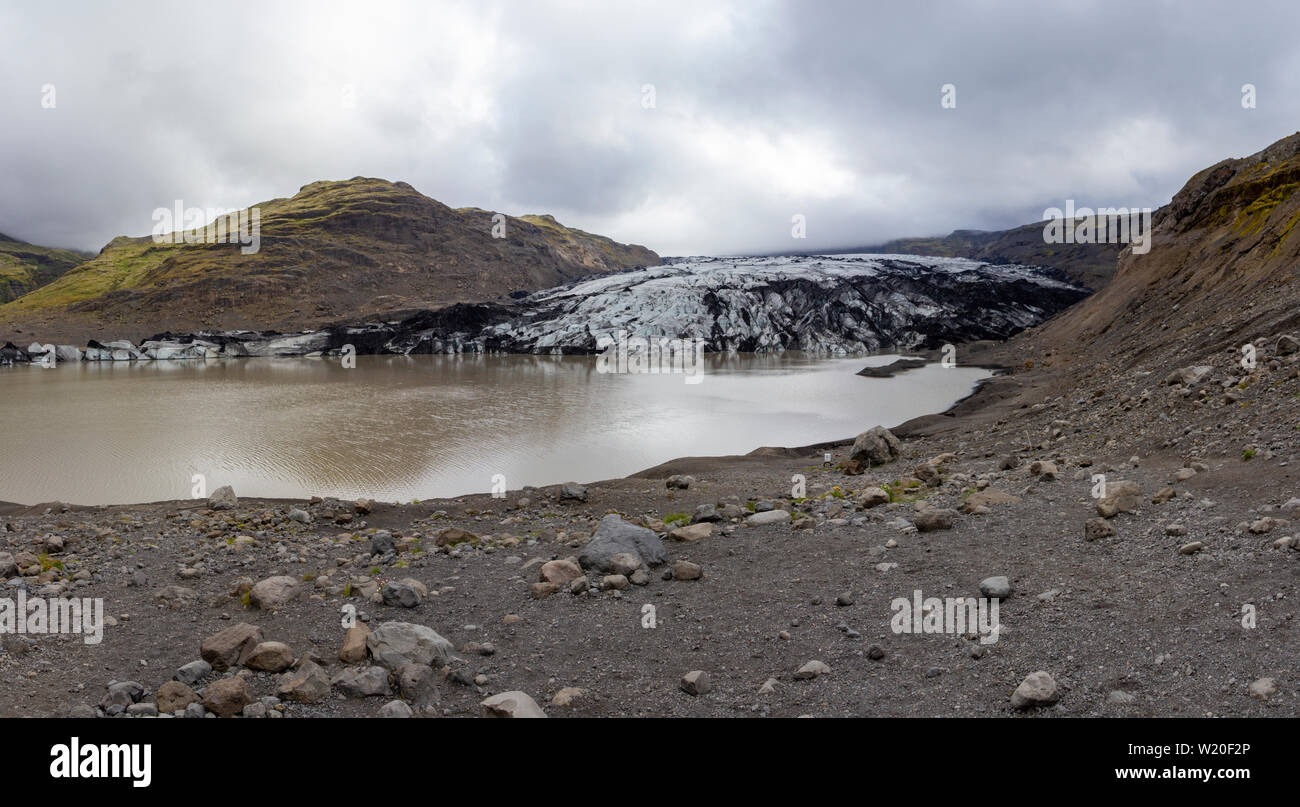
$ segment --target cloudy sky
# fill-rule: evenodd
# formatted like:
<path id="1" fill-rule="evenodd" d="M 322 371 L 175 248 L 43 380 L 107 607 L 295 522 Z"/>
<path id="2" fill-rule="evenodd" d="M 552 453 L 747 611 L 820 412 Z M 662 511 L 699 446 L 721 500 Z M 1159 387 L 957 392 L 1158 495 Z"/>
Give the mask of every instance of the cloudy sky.
<path id="1" fill-rule="evenodd" d="M 384 2 L 85 3 L 0 0 L 0 232 L 32 242 L 96 250 L 116 234 L 147 235 L 157 206 L 239 207 L 294 193 L 307 182 L 364 175 L 404 181 L 453 207 L 473 205 L 514 214 L 549 211 L 568 224 L 675 255 L 818 249 L 968 228 L 995 229 L 1039 219 L 1049 206 L 1159 206 L 1195 172 L 1225 157 L 1247 155 L 1300 128 L 1300 8 L 1292 2 L 849 2 L 740 0 Z M 791 239 L 791 216 L 806 216 L 807 240 Z M 1256 87 L 1257 107 L 1242 108 L 1242 85 Z M 956 108 L 943 108 L 941 87 L 955 85 Z"/>

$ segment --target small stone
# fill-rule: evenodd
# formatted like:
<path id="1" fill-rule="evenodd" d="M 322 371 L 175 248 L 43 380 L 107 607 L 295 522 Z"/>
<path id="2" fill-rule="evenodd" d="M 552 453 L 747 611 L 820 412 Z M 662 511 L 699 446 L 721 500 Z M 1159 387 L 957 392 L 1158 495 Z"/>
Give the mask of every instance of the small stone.
<path id="1" fill-rule="evenodd" d="M 203 694 L 203 704 L 205 708 L 221 717 L 229 717 L 240 713 L 252 700 L 244 680 L 239 675 L 214 681 L 205 688 Z"/>
<path id="2" fill-rule="evenodd" d="M 876 486 L 870 486 L 863 489 L 859 494 L 856 501 L 859 508 L 864 509 L 869 509 L 881 505 L 888 504 L 890 500 L 890 496 L 888 492 L 881 488 Z"/>
<path id="3" fill-rule="evenodd" d="M 672 564 L 672 570 L 674 579 L 684 581 L 697 580 L 702 577 L 702 567 L 698 564 L 689 561 L 679 560 Z"/>
<path id="4" fill-rule="evenodd" d="M 260 581 L 253 586 L 250 592 L 250 603 L 261 610 L 273 610 L 282 608 L 296 599 L 301 589 L 299 581 L 292 577 L 281 575 Z"/>
<path id="5" fill-rule="evenodd" d="M 237 664 L 242 664 L 248 653 L 264 640 L 260 628 L 248 623 L 239 623 L 204 640 L 201 645 L 200 652 L 202 659 L 210 664 L 215 671 L 222 672 Z"/>
<path id="6" fill-rule="evenodd" d="M 391 607 L 414 608 L 419 606 L 421 602 L 421 597 L 415 587 L 409 584 L 400 582 L 388 582 L 383 587 L 381 594 L 383 604 Z"/>
<path id="7" fill-rule="evenodd" d="M 464 543 L 475 544 L 479 543 L 480 538 L 475 534 L 459 528 L 453 527 L 448 527 L 439 532 L 435 538 L 435 545 L 439 547 L 454 546 Z"/>
<path id="8" fill-rule="evenodd" d="M 209 497 L 208 500 L 208 508 L 215 510 L 227 510 L 234 509 L 238 504 L 238 500 L 232 487 L 228 485 L 217 488 Z"/>
<path id="9" fill-rule="evenodd" d="M 602 578 L 600 586 L 601 590 L 626 590 L 630 584 L 628 578 L 621 574 L 606 575 Z"/>
<path id="10" fill-rule="evenodd" d="M 642 565 L 640 558 L 630 553 L 618 553 L 613 555 L 609 562 L 608 569 L 612 575 L 621 576 L 625 577 L 640 568 Z"/>
<path id="11" fill-rule="evenodd" d="M 512 718 L 545 718 L 546 714 L 530 696 L 520 691 L 511 691 L 491 696 L 480 703 L 483 717 Z"/>
<path id="12" fill-rule="evenodd" d="M 557 583 L 545 582 L 537 582 L 530 585 L 530 595 L 535 599 L 542 600 L 560 590 L 561 585 Z"/>
<path id="13" fill-rule="evenodd" d="M 309 660 L 305 660 L 295 669 L 284 673 L 277 683 L 277 696 L 283 700 L 310 704 L 324 701 L 330 698 L 331 690 L 330 680 L 319 665 Z"/>
<path id="14" fill-rule="evenodd" d="M 330 682 L 332 687 L 346 697 L 361 698 L 375 696 L 386 696 L 390 694 L 389 678 L 388 671 L 381 667 L 373 665 L 362 669 L 352 668 L 345 669 L 336 675 Z"/>
<path id="15" fill-rule="evenodd" d="M 574 702 L 582 698 L 586 695 L 586 690 L 573 687 L 564 687 L 557 692 L 555 696 L 551 699 L 551 705 L 559 707 L 568 707 L 573 706 Z"/>
<path id="16" fill-rule="evenodd" d="M 1054 704 L 1060 699 L 1056 683 L 1050 673 L 1043 671 L 1037 671 L 1027 676 L 1017 688 L 1011 697 L 1011 705 L 1017 709 L 1025 709 Z"/>
<path id="17" fill-rule="evenodd" d="M 566 585 L 583 575 L 581 567 L 575 562 L 565 559 L 559 559 L 543 563 L 539 570 L 539 582 L 552 583 Z"/>
<path id="18" fill-rule="evenodd" d="M 293 664 L 294 658 L 292 651 L 285 643 L 274 641 L 268 641 L 257 644 L 249 654 L 244 663 L 251 669 L 269 672 L 281 672 L 287 669 Z"/>
<path id="19" fill-rule="evenodd" d="M 1120 480 L 1106 483 L 1106 495 L 1096 501 L 1096 509 L 1099 515 L 1104 518 L 1111 518 L 1122 512 L 1132 512 L 1138 509 L 1141 504 L 1142 491 L 1140 486 L 1136 482 Z"/>
<path id="20" fill-rule="evenodd" d="M 400 700 L 394 700 L 385 704 L 379 711 L 379 716 L 383 718 L 411 718 L 414 712 L 408 704 Z"/>
<path id="21" fill-rule="evenodd" d="M 430 703 L 436 694 L 436 685 L 437 681 L 436 672 L 429 665 L 414 663 L 408 663 L 400 666 L 396 672 L 398 690 L 406 700 L 419 705 L 424 705 Z"/>
<path id="22" fill-rule="evenodd" d="M 829 674 L 831 671 L 829 666 L 819 660 L 810 660 L 797 670 L 794 674 L 795 680 L 811 680 L 823 675 Z"/>
<path id="23" fill-rule="evenodd" d="M 987 598 L 1000 600 L 1009 598 L 1012 593 L 1012 587 L 1009 579 L 1005 576 L 994 576 L 983 579 L 979 585 L 982 595 Z"/>
<path id="24" fill-rule="evenodd" d="M 567 501 L 586 502 L 589 498 L 589 490 L 584 486 L 572 482 L 562 485 L 559 495 L 559 501 Z"/>
<path id="25" fill-rule="evenodd" d="M 213 667 L 207 661 L 197 660 L 186 664 L 176 670 L 174 676 L 175 680 L 188 686 L 192 686 L 213 673 Z"/>
<path id="26" fill-rule="evenodd" d="M 787 510 L 774 510 L 757 512 L 747 517 L 745 523 L 750 526 L 761 526 L 782 523 L 788 523 L 791 519 L 791 515 Z"/>
<path id="27" fill-rule="evenodd" d="M 707 672 L 700 670 L 695 670 L 689 672 L 684 675 L 680 683 L 681 690 L 688 694 L 695 696 L 703 695 L 710 691 L 710 678 Z"/>
<path id="28" fill-rule="evenodd" d="M 339 659 L 345 663 L 354 663 L 362 661 L 366 656 L 366 639 L 370 633 L 369 627 L 363 623 L 359 623 L 346 630 L 339 653 Z"/>
<path id="29" fill-rule="evenodd" d="M 1271 677 L 1265 677 L 1256 680 L 1249 684 L 1248 689 L 1249 695 L 1253 698 L 1261 700 L 1267 700 L 1277 692 L 1277 688 L 1275 679 Z"/>
<path id="30" fill-rule="evenodd" d="M 956 511 L 950 509 L 926 508 L 916 513 L 912 521 L 919 532 L 928 532 L 940 530 L 947 530 L 953 527 L 956 515 Z"/>
<path id="31" fill-rule="evenodd" d="M 1151 502 L 1154 504 L 1162 504 L 1174 498 L 1177 492 L 1171 487 L 1165 487 L 1152 496 Z"/>
<path id="32" fill-rule="evenodd" d="M 155 699 L 159 711 L 168 713 L 186 709 L 190 704 L 200 702 L 198 695 L 187 685 L 178 681 L 168 681 L 158 688 Z"/>
<path id="33" fill-rule="evenodd" d="M 1057 467 L 1054 462 L 1048 461 L 1036 461 L 1030 464 L 1030 473 L 1041 480 L 1048 481 L 1054 481 L 1058 478 L 1059 472 Z"/>
<path id="34" fill-rule="evenodd" d="M 670 539 L 686 542 L 692 542 L 708 538 L 712 534 L 713 528 L 713 524 L 708 522 L 702 522 L 676 528 L 667 534 Z"/>
<path id="35" fill-rule="evenodd" d="M 1096 517 L 1087 520 L 1085 523 L 1085 540 L 1090 541 L 1094 541 L 1110 537 L 1115 534 L 1115 530 L 1111 523 L 1105 519 L 1100 517 Z"/>

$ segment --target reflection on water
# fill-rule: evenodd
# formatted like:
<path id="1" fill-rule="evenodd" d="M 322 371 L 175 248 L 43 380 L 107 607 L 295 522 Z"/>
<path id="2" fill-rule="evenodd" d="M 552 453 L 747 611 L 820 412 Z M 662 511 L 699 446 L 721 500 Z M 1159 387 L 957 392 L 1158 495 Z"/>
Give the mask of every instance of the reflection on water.
<path id="1" fill-rule="evenodd" d="M 361 356 L 353 369 L 318 359 L 250 359 L 201 362 L 81 363 L 50 369 L 19 367 L 0 370 L 0 500 L 30 503 L 58 500 L 82 504 L 121 503 L 189 498 L 192 474 L 205 474 L 208 490 L 231 483 L 239 495 L 300 498 L 315 495 L 402 501 L 490 491 L 494 474 L 504 474 L 508 488 L 623 476 L 676 457 L 744 453 L 763 445 L 794 446 L 847 437 L 876 424 L 893 425 L 921 414 L 942 410 L 967 393 L 986 371 L 933 365 L 886 380 L 855 376 L 862 365 L 888 363 L 893 357 L 834 359 L 792 353 L 783 355 L 709 355 L 703 383 L 686 384 L 682 375 L 616 375 L 597 373 L 594 357 L 510 356 Z"/>

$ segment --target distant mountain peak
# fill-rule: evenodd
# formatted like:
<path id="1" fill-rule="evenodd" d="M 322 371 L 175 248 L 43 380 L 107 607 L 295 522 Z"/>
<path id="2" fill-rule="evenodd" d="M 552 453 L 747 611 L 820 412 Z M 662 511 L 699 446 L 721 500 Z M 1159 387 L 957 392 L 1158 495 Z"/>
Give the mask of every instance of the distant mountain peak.
<path id="1" fill-rule="evenodd" d="M 495 213 L 474 208 L 454 209 L 417 191 L 408 183 L 361 176 L 346 180 L 321 180 L 303 185 L 295 196 L 259 203 L 260 249 L 254 254 L 241 254 L 238 243 L 156 243 L 151 236 L 114 238 L 93 258 L 55 281 L 0 307 L 0 328 L 16 326 L 70 340 L 105 332 L 244 328 L 292 330 L 316 327 L 327 322 L 500 298 L 515 292 L 548 288 L 596 274 L 659 263 L 659 255 L 648 249 L 566 227 L 547 214 L 505 218 L 505 228 L 494 236 Z"/>

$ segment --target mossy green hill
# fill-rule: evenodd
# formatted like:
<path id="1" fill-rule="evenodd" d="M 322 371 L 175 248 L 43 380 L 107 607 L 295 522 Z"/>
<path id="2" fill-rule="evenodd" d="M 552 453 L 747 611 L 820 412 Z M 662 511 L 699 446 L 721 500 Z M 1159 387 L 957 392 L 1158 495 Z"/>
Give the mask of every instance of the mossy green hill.
<path id="1" fill-rule="evenodd" d="M 256 204 L 260 217 L 260 249 L 243 255 L 239 243 L 157 243 L 150 237 L 115 237 L 99 254 L 53 281 L 0 307 L 0 331 L 79 343 L 94 337 L 136 337 L 165 330 L 228 329 L 246 328 L 290 330 L 313 328 L 332 321 L 368 318 L 460 302 L 492 300 L 515 292 L 546 288 L 599 273 L 660 262 L 652 250 L 565 227 L 550 216 L 504 217 L 504 237 L 494 237 L 494 213 L 476 208 L 452 209 L 405 184 L 369 178 L 319 182 L 304 186 L 294 197 Z"/>
<path id="2" fill-rule="evenodd" d="M 1300 327 L 1300 284 L 1296 269 L 1300 259 L 1300 192 L 1300 136 L 1297 132 L 1248 157 L 1224 160 L 1195 174 L 1171 201 L 1154 214 L 1154 235 L 1149 253 L 1121 252 L 1115 277 L 1098 293 L 1026 336 L 1083 364 L 1085 357 L 1130 367 L 1159 355 L 1171 366 L 1221 350 L 1238 353 L 1243 345 Z M 1273 346 L 1260 342 L 1261 352 Z"/>
<path id="3" fill-rule="evenodd" d="M 69 250 L 39 246 L 16 240 L 0 233 L 0 304 L 6 303 L 55 280 L 74 267 L 86 260 L 88 256 Z"/>

